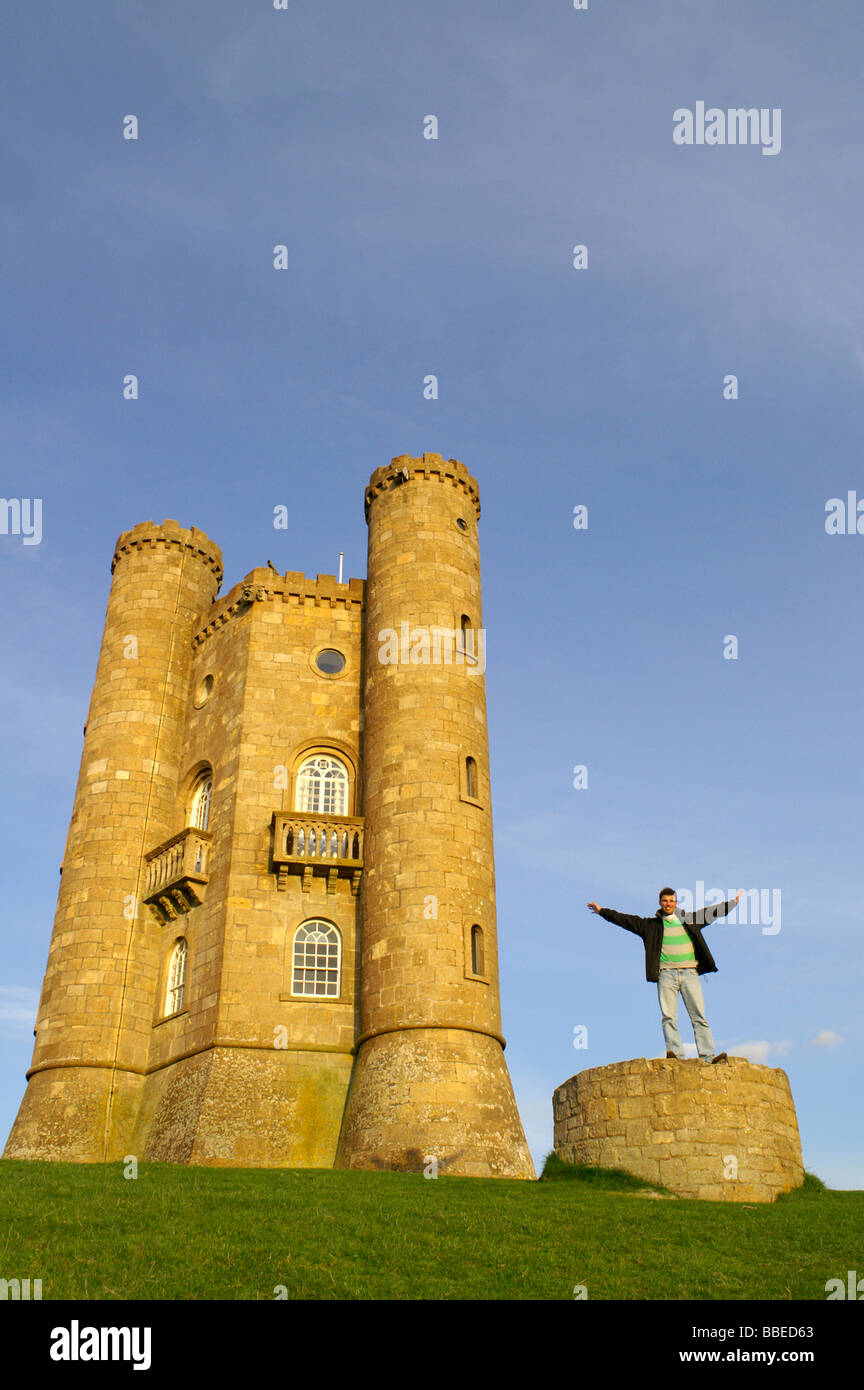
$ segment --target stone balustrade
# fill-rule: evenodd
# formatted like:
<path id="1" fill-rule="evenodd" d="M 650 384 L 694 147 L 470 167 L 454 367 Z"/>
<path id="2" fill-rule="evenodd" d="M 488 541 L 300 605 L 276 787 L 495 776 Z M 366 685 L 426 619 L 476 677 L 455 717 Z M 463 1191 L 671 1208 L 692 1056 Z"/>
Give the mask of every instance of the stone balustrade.
<path id="1" fill-rule="evenodd" d="M 207 870 L 208 858 L 212 836 L 210 832 L 192 827 L 188 827 L 145 855 L 146 875 L 143 899 L 160 923 L 175 920 L 179 914 L 187 912 L 202 902 L 209 876 Z"/>
<path id="2" fill-rule="evenodd" d="M 303 887 L 307 889 L 313 874 L 327 875 L 329 892 L 335 892 L 339 878 L 348 879 L 354 896 L 358 892 L 362 874 L 363 858 L 364 822 L 362 818 L 294 813 L 273 812 L 273 865 L 277 875 L 277 888 L 284 891 L 289 873 L 295 872 L 303 874 Z"/>

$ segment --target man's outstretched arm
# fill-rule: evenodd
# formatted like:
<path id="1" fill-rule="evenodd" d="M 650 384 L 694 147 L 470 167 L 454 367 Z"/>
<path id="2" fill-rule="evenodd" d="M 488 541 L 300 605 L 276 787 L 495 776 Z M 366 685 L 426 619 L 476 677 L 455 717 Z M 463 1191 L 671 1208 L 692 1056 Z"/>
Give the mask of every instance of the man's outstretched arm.
<path id="1" fill-rule="evenodd" d="M 630 914 L 623 914 L 611 909 L 600 907 L 597 903 L 589 902 L 587 905 L 591 911 L 601 916 L 606 920 L 638 935 L 643 936 L 646 919 Z"/>
<path id="2" fill-rule="evenodd" d="M 707 906 L 692 915 L 692 924 L 701 927 L 706 926 L 718 918 L 726 916 L 735 906 L 741 897 L 744 890 L 740 890 L 734 899 L 724 903 Z"/>

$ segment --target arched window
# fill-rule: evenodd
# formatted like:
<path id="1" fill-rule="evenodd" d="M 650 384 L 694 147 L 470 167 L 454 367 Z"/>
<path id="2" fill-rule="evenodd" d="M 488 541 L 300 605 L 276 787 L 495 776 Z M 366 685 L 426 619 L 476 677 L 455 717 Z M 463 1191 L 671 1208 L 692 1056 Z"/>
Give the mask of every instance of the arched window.
<path id="1" fill-rule="evenodd" d="M 292 972 L 292 996 L 312 996 L 339 997 L 341 986 L 341 937 L 337 928 L 331 923 L 320 920 L 310 920 L 300 925 L 294 934 Z"/>
<path id="2" fill-rule="evenodd" d="M 189 818 L 189 825 L 199 830 L 207 830 L 208 826 L 213 783 L 212 771 L 208 769 L 200 774 L 193 787 L 190 803 Z"/>
<path id="3" fill-rule="evenodd" d="M 338 759 L 329 755 L 317 754 L 306 759 L 298 770 L 294 811 L 324 815 L 347 815 L 349 802 L 349 779 L 347 767 Z"/>
<path id="4" fill-rule="evenodd" d="M 185 938 L 178 938 L 174 946 L 169 964 L 168 983 L 166 994 L 165 1009 L 166 1016 L 180 1012 L 183 1007 L 185 991 L 186 966 L 187 958 L 187 943 Z"/>
<path id="5" fill-rule="evenodd" d="M 480 976 L 485 974 L 484 963 L 483 931 L 479 925 L 473 925 L 471 929 L 471 942 L 472 972 Z"/>
<path id="6" fill-rule="evenodd" d="M 477 767 L 476 760 L 470 756 L 466 758 L 466 795 L 474 799 L 478 799 L 478 790 Z"/>

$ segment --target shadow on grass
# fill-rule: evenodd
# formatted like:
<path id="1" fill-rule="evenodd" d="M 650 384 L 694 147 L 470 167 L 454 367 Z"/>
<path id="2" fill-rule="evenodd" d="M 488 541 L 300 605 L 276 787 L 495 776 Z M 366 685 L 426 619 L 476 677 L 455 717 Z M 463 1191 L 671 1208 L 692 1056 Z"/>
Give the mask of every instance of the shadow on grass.
<path id="1" fill-rule="evenodd" d="M 543 1169 L 538 1181 L 575 1181 L 588 1185 L 597 1190 L 619 1191 L 632 1192 L 649 1190 L 665 1194 L 669 1190 L 659 1184 L 649 1182 L 625 1170 L 563 1162 L 553 1149 L 546 1157 Z"/>
<path id="2" fill-rule="evenodd" d="M 830 1189 L 815 1175 L 805 1171 L 803 1184 L 787 1193 L 779 1194 L 776 1202 L 782 1202 L 792 1200 L 802 1196 L 811 1197 L 827 1194 Z"/>
<path id="3" fill-rule="evenodd" d="M 596 1190 L 631 1192 L 648 1190 L 673 1196 L 668 1189 L 659 1184 L 647 1182 L 626 1170 L 568 1163 L 561 1160 L 553 1149 L 547 1156 L 538 1181 L 575 1181 L 589 1186 Z M 794 1200 L 802 1196 L 810 1198 L 828 1193 L 830 1189 L 815 1175 L 805 1171 L 804 1180 L 801 1186 L 779 1196 L 775 1199 L 780 1202 Z"/>

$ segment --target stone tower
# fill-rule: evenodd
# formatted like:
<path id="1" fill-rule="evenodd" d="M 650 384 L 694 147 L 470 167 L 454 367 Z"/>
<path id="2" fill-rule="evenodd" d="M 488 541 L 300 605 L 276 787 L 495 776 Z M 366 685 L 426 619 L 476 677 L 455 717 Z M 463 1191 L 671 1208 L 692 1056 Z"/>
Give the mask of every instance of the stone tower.
<path id="1" fill-rule="evenodd" d="M 64 861 L 54 927 L 42 993 L 28 1087 L 5 1151 L 8 1157 L 54 1157 L 76 1162 L 121 1156 L 128 1151 L 128 1136 L 138 1105 L 151 1043 L 154 995 L 159 969 L 157 934 L 152 930 L 135 930 L 135 906 L 143 893 L 144 852 L 174 831 L 177 778 L 181 772 L 193 629 L 216 595 L 222 575 L 221 551 L 200 532 L 167 520 L 160 528 L 148 522 L 121 536 L 114 555 L 112 583 Z"/>
<path id="2" fill-rule="evenodd" d="M 403 457 L 374 473 L 365 497 L 369 534 L 367 594 L 365 720 L 367 869 L 363 893 L 360 1032 L 355 1070 L 340 1141 L 338 1164 L 353 1167 L 403 1167 L 432 1155 L 445 1170 L 484 1176 L 534 1177 L 503 1055 L 499 1001 L 491 808 L 490 803 L 478 530 L 480 507 L 476 483 L 462 464 L 425 454 L 422 459 Z"/>
<path id="3" fill-rule="evenodd" d="M 101 1162 L 122 1157 L 216 1165 L 396 1168 L 420 1171 L 433 1158 L 443 1174 L 534 1177 L 503 1055 L 499 1006 L 476 485 L 462 464 L 425 453 L 374 472 L 366 496 L 369 542 L 368 583 L 258 568 L 217 601 L 222 555 L 205 535 L 170 522 L 137 526 L 118 540 L 102 649 L 93 692 L 27 1091 L 3 1156 Z"/>

